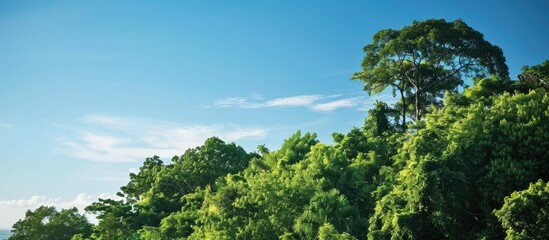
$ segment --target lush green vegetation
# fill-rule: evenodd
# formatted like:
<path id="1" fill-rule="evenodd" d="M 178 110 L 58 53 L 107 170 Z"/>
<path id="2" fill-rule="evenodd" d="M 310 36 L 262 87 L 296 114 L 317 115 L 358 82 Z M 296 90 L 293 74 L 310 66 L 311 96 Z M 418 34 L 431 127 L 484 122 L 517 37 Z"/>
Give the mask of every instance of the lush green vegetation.
<path id="1" fill-rule="evenodd" d="M 55 235 L 57 239 L 190 239 L 548 239 L 549 197 L 549 61 L 524 69 L 519 81 L 510 81 L 501 49 L 485 41 L 482 35 L 461 21 L 427 20 L 399 30 L 382 30 L 374 38 L 373 43 L 366 46 L 363 70 L 353 77 L 364 82 L 366 92 L 377 93 L 390 86 L 401 99 L 393 107 L 379 101 L 369 112 L 363 126 L 344 133 L 333 133 L 334 144 L 320 143 L 315 134 L 298 132 L 289 137 L 276 152 L 259 145 L 257 152 L 249 153 L 233 143 L 226 143 L 214 137 L 166 163 L 157 157 L 147 158 L 137 174 L 130 174 L 130 181 L 118 194 L 123 200 L 100 199 L 85 210 L 96 215 L 100 223 L 92 226 L 73 210 L 56 211 L 45 207 L 27 213 L 27 217 L 15 224 L 12 239 L 50 239 L 37 234 Z M 458 87 L 464 87 L 464 77 L 474 78 L 474 85 L 458 93 Z"/>

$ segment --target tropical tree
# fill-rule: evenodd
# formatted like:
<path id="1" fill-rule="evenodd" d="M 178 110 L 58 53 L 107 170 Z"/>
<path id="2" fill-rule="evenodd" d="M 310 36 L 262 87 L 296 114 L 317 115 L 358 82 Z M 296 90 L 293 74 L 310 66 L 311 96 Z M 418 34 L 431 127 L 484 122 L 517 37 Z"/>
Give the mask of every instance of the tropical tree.
<path id="1" fill-rule="evenodd" d="M 406 166 L 396 174 L 396 180 L 389 191 L 376 202 L 375 211 L 370 221 L 369 238 L 376 239 L 468 239 L 474 238 L 497 239 L 503 238 L 504 232 L 492 212 L 503 205 L 505 197 L 514 191 L 526 188 L 530 182 L 549 179 L 549 169 L 547 165 L 547 149 L 549 149 L 549 114 L 549 96 L 544 89 L 535 89 L 526 94 L 518 92 L 513 94 L 506 92 L 486 98 L 483 94 L 460 97 L 453 94 L 448 95 L 443 109 L 435 110 L 427 118 L 425 127 L 414 134 L 395 158 L 395 167 L 401 163 Z M 472 88 L 476 92 L 484 92 L 481 86 L 476 86 Z M 480 100 L 471 96 L 480 96 Z"/>
<path id="2" fill-rule="evenodd" d="M 93 237 L 97 239 L 124 239 L 139 236 L 148 236 L 153 238 L 159 234 L 170 237 L 179 234 L 190 234 L 190 225 L 193 225 L 196 218 L 196 211 L 200 206 L 200 195 L 196 195 L 197 191 L 214 183 L 219 178 L 225 177 L 228 173 L 236 173 L 245 169 L 252 158 L 258 156 L 257 154 L 249 154 L 241 147 L 233 143 L 226 143 L 218 138 L 213 137 L 206 140 L 204 145 L 189 149 L 182 155 L 173 157 L 170 164 L 165 165 L 157 156 L 146 159 L 139 172 L 130 174 L 130 181 L 117 195 L 126 198 L 122 200 L 101 199 L 87 207 L 86 211 L 97 215 L 99 222 L 94 228 Z"/>
<path id="3" fill-rule="evenodd" d="M 400 96 L 400 102 L 402 126 L 406 127 L 406 119 L 408 106 L 413 104 L 413 111 L 411 115 L 416 122 L 422 118 L 428 105 L 439 105 L 445 91 L 456 91 L 458 86 L 463 86 L 463 78 L 489 74 L 493 74 L 508 78 L 508 69 L 501 49 L 491 44 L 485 40 L 482 34 L 476 31 L 459 19 L 452 22 L 447 22 L 442 19 L 431 19 L 419 22 L 415 20 L 411 26 L 406 26 L 399 30 L 390 29 L 382 30 L 374 35 L 373 42 L 364 47 L 365 56 L 362 63 L 363 70 L 354 74 L 352 79 L 364 81 L 364 90 L 371 94 L 379 93 L 389 87 L 393 88 L 393 93 L 398 92 Z"/>
<path id="4" fill-rule="evenodd" d="M 83 237 L 90 236 L 92 226 L 88 221 L 84 215 L 79 214 L 77 208 L 64 209 L 57 211 L 55 207 L 47 206 L 41 206 L 34 211 L 28 210 L 25 215 L 25 218 L 16 222 L 13 226 L 12 235 L 8 240 L 25 240 L 29 239 L 56 240 L 71 239 L 73 236 L 78 234 Z"/>
<path id="5" fill-rule="evenodd" d="M 344 196 L 339 193 L 335 188 L 327 192 L 319 192 L 312 198 L 302 214 L 295 220 L 294 229 L 303 239 L 315 239 L 318 235 L 320 227 L 327 223 L 331 224 L 333 227 L 341 232 L 348 232 L 352 230 L 354 220 L 356 220 L 357 214 L 357 209 L 352 207 Z"/>

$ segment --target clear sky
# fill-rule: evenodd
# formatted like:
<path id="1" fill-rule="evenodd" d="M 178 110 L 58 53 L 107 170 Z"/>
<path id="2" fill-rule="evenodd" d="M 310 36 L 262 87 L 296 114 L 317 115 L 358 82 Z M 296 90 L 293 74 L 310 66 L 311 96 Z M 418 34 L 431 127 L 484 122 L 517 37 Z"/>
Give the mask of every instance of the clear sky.
<path id="1" fill-rule="evenodd" d="M 259 143 L 276 150 L 284 139 L 298 130 L 316 132 L 322 141 L 330 142 L 332 132 L 346 132 L 354 126 L 361 127 L 367 111 L 375 99 L 392 101 L 389 95 L 369 97 L 363 92 L 361 83 L 348 80 L 353 73 L 360 70 L 363 48 L 377 31 L 388 28 L 398 29 L 417 20 L 432 18 L 461 19 L 485 35 L 485 39 L 503 49 L 513 78 L 522 66 L 538 64 L 549 58 L 549 1 L 537 1 L 282 1 L 0 1 L 0 228 L 8 228 L 29 209 L 46 203 L 60 207 L 85 206 L 99 196 L 110 196 L 127 182 L 129 172 L 137 168 L 147 156 L 158 155 L 167 160 L 215 135 L 227 141 L 233 141 L 252 152 Z"/>

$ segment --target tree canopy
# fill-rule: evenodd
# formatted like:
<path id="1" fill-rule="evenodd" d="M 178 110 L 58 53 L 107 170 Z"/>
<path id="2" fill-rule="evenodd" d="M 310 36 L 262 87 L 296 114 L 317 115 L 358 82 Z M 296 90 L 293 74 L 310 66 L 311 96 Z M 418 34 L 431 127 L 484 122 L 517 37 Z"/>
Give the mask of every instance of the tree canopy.
<path id="1" fill-rule="evenodd" d="M 54 207 L 42 206 L 33 211 L 29 210 L 25 213 L 25 218 L 15 223 L 12 228 L 13 235 L 8 239 L 13 240 L 26 240 L 30 239 L 53 240 L 57 240 L 70 239 L 77 234 L 82 237 L 90 237 L 92 226 L 84 215 L 79 214 L 77 208 L 64 209 L 57 211 Z"/>
<path id="2" fill-rule="evenodd" d="M 458 86 L 462 86 L 466 77 L 476 77 L 491 74 L 508 78 L 508 70 L 502 50 L 486 41 L 481 33 L 473 29 L 461 20 L 448 22 L 443 19 L 431 19 L 423 21 L 414 21 L 411 26 L 406 26 L 399 30 L 390 29 L 382 30 L 374 35 L 372 43 L 364 47 L 365 56 L 362 63 L 362 71 L 354 74 L 353 79 L 364 81 L 364 90 L 371 94 L 379 93 L 389 87 L 398 92 L 400 97 L 399 107 L 401 111 L 402 125 L 406 124 L 407 110 L 412 109 L 411 115 L 416 122 L 422 118 L 425 112 L 425 108 L 430 105 L 440 105 L 441 98 L 445 91 L 456 91 Z"/>

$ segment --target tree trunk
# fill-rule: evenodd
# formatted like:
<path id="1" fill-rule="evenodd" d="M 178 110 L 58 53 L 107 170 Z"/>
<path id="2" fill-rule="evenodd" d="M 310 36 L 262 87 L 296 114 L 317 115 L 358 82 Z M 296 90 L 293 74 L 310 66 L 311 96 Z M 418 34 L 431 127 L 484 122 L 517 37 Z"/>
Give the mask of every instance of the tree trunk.
<path id="1" fill-rule="evenodd" d="M 416 85 L 415 90 L 415 119 L 416 125 L 421 118 L 421 105 L 419 97 L 420 95 L 420 91 L 418 87 Z"/>
<path id="2" fill-rule="evenodd" d="M 404 89 L 403 88 L 399 88 L 399 91 L 400 93 L 403 106 L 402 109 L 402 126 L 403 130 L 406 130 L 407 126 L 406 125 L 406 101 L 404 97 L 404 92 L 403 94 Z"/>

